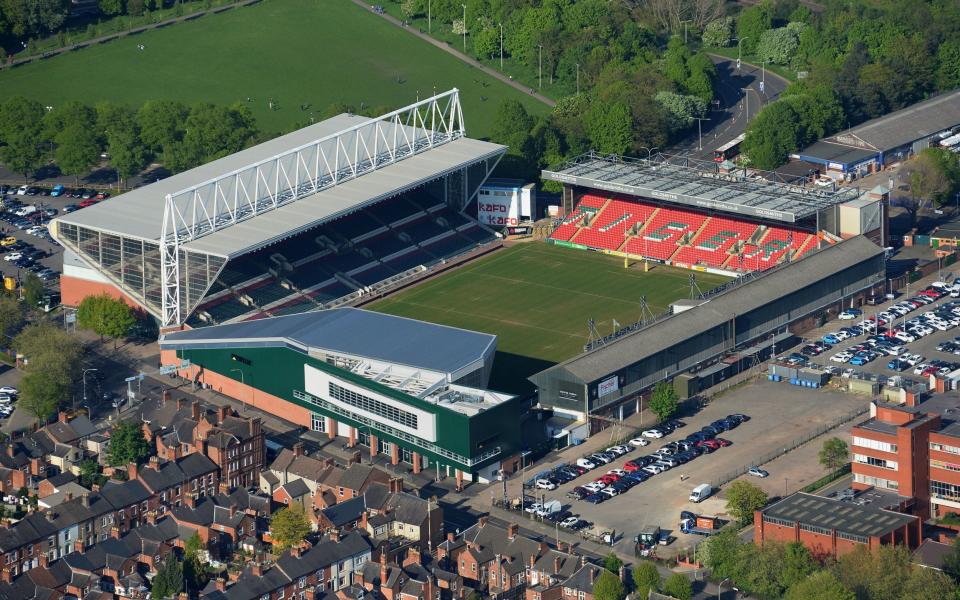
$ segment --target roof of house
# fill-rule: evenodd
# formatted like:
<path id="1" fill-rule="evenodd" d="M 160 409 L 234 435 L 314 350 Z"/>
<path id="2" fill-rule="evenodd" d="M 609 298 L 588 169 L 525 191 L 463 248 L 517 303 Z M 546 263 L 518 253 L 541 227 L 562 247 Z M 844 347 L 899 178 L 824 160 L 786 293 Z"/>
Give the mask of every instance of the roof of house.
<path id="1" fill-rule="evenodd" d="M 282 490 L 292 499 L 296 499 L 310 494 L 310 489 L 304 481 L 303 479 L 296 479 L 284 485 L 279 489 Z"/>
<path id="2" fill-rule="evenodd" d="M 496 343 L 496 336 L 402 317 L 347 307 L 207 327 L 164 334 L 160 340 L 161 349 L 227 348 L 242 347 L 291 347 L 305 353 L 319 350 L 367 358 L 444 373 L 456 372 L 488 355 Z"/>
<path id="3" fill-rule="evenodd" d="M 603 571 L 602 567 L 595 565 L 591 563 L 587 563 L 578 569 L 568 578 L 562 584 L 563 587 L 592 594 L 594 583 Z"/>
<path id="4" fill-rule="evenodd" d="M 864 537 L 883 536 L 893 531 L 918 522 L 918 518 L 912 515 L 845 502 L 835 499 L 804 493 L 797 493 L 761 510 L 765 518 L 774 518 L 782 522 L 797 523 Z"/>
<path id="5" fill-rule="evenodd" d="M 913 552 L 912 562 L 931 569 L 942 570 L 946 557 L 951 552 L 953 545 L 944 543 L 929 538 L 923 540 L 919 547 Z"/>
<path id="6" fill-rule="evenodd" d="M 335 527 L 339 528 L 350 523 L 360 520 L 366 508 L 365 496 L 359 496 L 325 508 L 321 512 L 328 521 Z"/>

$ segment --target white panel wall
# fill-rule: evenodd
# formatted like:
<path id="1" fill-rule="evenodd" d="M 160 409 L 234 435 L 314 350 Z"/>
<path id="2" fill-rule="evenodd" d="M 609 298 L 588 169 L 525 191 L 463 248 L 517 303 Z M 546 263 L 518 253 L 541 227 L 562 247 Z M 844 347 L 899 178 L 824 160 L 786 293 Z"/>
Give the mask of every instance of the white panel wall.
<path id="1" fill-rule="evenodd" d="M 309 365 L 304 365 L 305 390 L 308 394 L 320 398 L 343 409 L 385 424 L 398 430 L 431 442 L 436 442 L 436 416 L 431 413 L 386 396 L 377 393 L 366 388 L 326 373 Z M 380 402 L 417 415 L 417 429 L 413 428 L 332 398 L 329 393 L 329 385 L 331 381 L 343 388 L 374 399 Z"/>

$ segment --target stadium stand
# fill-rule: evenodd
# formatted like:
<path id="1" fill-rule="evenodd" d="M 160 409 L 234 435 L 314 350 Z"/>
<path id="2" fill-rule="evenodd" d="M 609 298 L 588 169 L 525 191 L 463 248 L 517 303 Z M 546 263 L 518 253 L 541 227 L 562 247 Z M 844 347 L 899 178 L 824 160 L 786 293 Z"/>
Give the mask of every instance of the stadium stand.
<path id="1" fill-rule="evenodd" d="M 798 229 L 765 225 L 752 221 L 702 213 L 691 210 L 664 206 L 633 199 L 609 198 L 586 193 L 570 214 L 559 222 L 549 238 L 554 241 L 569 242 L 599 250 L 613 250 L 683 265 L 697 265 L 736 271 L 762 270 L 770 268 L 785 260 L 795 260 L 816 247 L 816 234 Z"/>
<path id="2" fill-rule="evenodd" d="M 212 286 L 211 292 L 188 322 L 192 326 L 243 320 L 256 317 L 283 315 L 324 307 L 361 289 L 371 287 L 416 267 L 427 267 L 493 240 L 494 234 L 471 218 L 425 195 L 418 197 L 405 194 L 378 203 L 230 262 Z"/>

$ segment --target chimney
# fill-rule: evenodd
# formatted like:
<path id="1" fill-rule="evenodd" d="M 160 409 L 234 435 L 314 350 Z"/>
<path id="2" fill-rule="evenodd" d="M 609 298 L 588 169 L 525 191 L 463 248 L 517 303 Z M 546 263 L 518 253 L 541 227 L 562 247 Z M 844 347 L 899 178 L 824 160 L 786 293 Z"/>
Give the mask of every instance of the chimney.
<path id="1" fill-rule="evenodd" d="M 74 495 L 70 492 L 66 492 L 64 495 L 64 502 L 68 502 L 72 501 Z"/>
<path id="2" fill-rule="evenodd" d="M 230 415 L 230 410 L 229 406 L 223 406 L 219 407 L 218 412 L 218 418 L 221 423 L 225 420 L 226 417 Z"/>
<path id="3" fill-rule="evenodd" d="M 560 572 L 562 560 L 563 559 L 559 556 L 555 556 L 554 561 L 554 575 L 559 574 Z"/>
<path id="4" fill-rule="evenodd" d="M 536 556 L 532 554 L 531 553 L 529 563 L 529 568 L 532 570 L 534 568 L 536 560 Z"/>
<path id="5" fill-rule="evenodd" d="M 386 563 L 386 557 L 385 553 L 381 555 L 380 578 L 380 585 L 385 586 L 388 578 L 388 567 Z"/>
<path id="6" fill-rule="evenodd" d="M 325 468 L 330 468 L 335 466 L 335 459 L 331 457 L 327 457 L 329 458 L 324 459 L 323 463 Z"/>
<path id="7" fill-rule="evenodd" d="M 334 528 L 329 533 L 329 538 L 331 541 L 338 542 L 340 541 L 340 534 L 338 530 Z"/>
<path id="8" fill-rule="evenodd" d="M 227 587 L 227 580 L 221 577 L 215 580 L 215 586 L 218 591 L 224 592 Z"/>
<path id="9" fill-rule="evenodd" d="M 185 493 L 184 496 L 184 505 L 191 508 L 195 508 L 196 503 L 196 499 L 193 493 Z"/>
<path id="10" fill-rule="evenodd" d="M 160 466 L 160 459 L 159 457 L 154 455 L 150 457 L 149 462 L 150 467 L 154 469 L 155 470 L 159 470 Z"/>
<path id="11" fill-rule="evenodd" d="M 393 493 L 398 493 L 403 491 L 403 479 L 399 477 L 395 477 L 390 479 L 390 491 Z"/>
<path id="12" fill-rule="evenodd" d="M 507 535 L 509 540 L 516 538 L 519 532 L 519 525 L 516 523 L 510 523 L 507 528 Z"/>
<path id="13" fill-rule="evenodd" d="M 618 575 L 621 582 L 626 583 L 626 573 L 625 568 L 623 564 L 620 564 Z"/>
<path id="14" fill-rule="evenodd" d="M 69 421 L 68 414 L 64 411 L 59 411 L 58 414 L 58 422 L 64 423 L 68 423 Z"/>
<path id="15" fill-rule="evenodd" d="M 89 493 L 85 492 L 81 494 L 80 498 L 80 502 L 83 507 L 88 508 L 90 505 L 89 497 Z"/>
<path id="16" fill-rule="evenodd" d="M 587 564 L 587 560 L 586 556 L 582 556 L 581 559 L 581 567 L 585 567 Z"/>
<path id="17" fill-rule="evenodd" d="M 224 480 L 220 480 L 218 487 L 218 490 L 221 495 L 229 495 L 230 491 L 230 487 L 228 481 Z"/>
<path id="18" fill-rule="evenodd" d="M 290 555 L 294 558 L 301 558 L 303 553 L 303 548 L 299 544 L 295 544 L 290 547 Z"/>
<path id="19" fill-rule="evenodd" d="M 304 444 L 301 442 L 296 442 L 292 448 L 294 456 L 305 456 L 305 451 Z"/>
<path id="20" fill-rule="evenodd" d="M 138 479 L 138 467 L 135 463 L 131 463 L 127 465 L 127 471 L 128 479 L 132 481 Z"/>
<path id="21" fill-rule="evenodd" d="M 15 450 L 12 444 L 8 444 L 6 447 L 6 452 L 8 456 L 12 458 L 15 454 Z"/>
<path id="22" fill-rule="evenodd" d="M 95 493 L 99 493 L 100 491 L 100 485 L 94 482 L 91 486 L 91 491 Z"/>
<path id="23" fill-rule="evenodd" d="M 249 435 L 252 436 L 259 432 L 261 428 L 261 419 L 258 417 L 254 418 L 248 418 L 248 425 Z"/>
<path id="24" fill-rule="evenodd" d="M 165 404 L 169 402 L 171 400 L 172 396 L 169 389 L 164 389 L 162 395 L 162 403 Z"/>
<path id="25" fill-rule="evenodd" d="M 588 568 L 589 578 L 589 582 L 591 586 L 594 584 L 595 574 L 595 569 L 591 567 L 592 568 Z"/>
<path id="26" fill-rule="evenodd" d="M 256 577 L 263 577 L 263 570 L 262 566 L 259 562 L 255 562 L 251 564 L 251 574 Z"/>
<path id="27" fill-rule="evenodd" d="M 361 516 L 360 524 L 360 528 L 364 530 L 368 529 L 367 528 L 368 522 L 368 514 L 366 510 L 364 510 Z"/>
<path id="28" fill-rule="evenodd" d="M 185 407 L 186 405 L 186 399 L 181 397 L 182 398 L 177 398 L 176 404 L 177 408 L 178 411 Z"/>
<path id="29" fill-rule="evenodd" d="M 191 413 L 193 420 L 199 421 L 201 412 L 200 408 L 200 404 L 198 400 L 194 400 L 191 406 Z"/>
<path id="30" fill-rule="evenodd" d="M 487 523 L 487 516 L 485 515 L 478 518 L 478 523 L 481 528 L 485 526 Z"/>
<path id="31" fill-rule="evenodd" d="M 116 539 L 120 539 L 121 535 L 120 532 L 120 528 L 115 525 L 110 528 L 110 534 L 112 538 Z"/>
<path id="32" fill-rule="evenodd" d="M 147 523 L 151 525 L 155 525 L 157 520 L 157 515 L 156 511 L 148 511 L 146 515 L 146 519 Z"/>
<path id="33" fill-rule="evenodd" d="M 230 504 L 229 508 L 228 506 L 228 511 L 229 515 L 231 518 L 235 515 L 236 511 L 236 505 L 234 504 Z"/>
<path id="34" fill-rule="evenodd" d="M 447 535 L 447 540 L 450 542 L 454 542 L 455 540 L 455 533 L 453 532 L 448 532 Z"/>

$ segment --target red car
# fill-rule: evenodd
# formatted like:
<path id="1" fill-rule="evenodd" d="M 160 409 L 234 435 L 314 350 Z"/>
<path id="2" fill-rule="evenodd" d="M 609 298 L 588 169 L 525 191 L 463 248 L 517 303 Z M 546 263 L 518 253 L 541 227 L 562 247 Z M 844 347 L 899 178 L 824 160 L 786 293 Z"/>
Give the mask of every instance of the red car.
<path id="1" fill-rule="evenodd" d="M 110 193 L 105 191 L 100 191 L 102 192 L 97 193 L 95 197 L 98 200 L 102 200 L 108 198 L 110 195 Z"/>
<path id="2" fill-rule="evenodd" d="M 597 479 L 596 481 L 609 485 L 619 480 L 620 478 L 617 474 L 605 474 Z"/>
<path id="3" fill-rule="evenodd" d="M 639 464 L 629 461 L 624 464 L 623 469 L 628 472 L 633 472 L 638 471 L 643 468 Z"/>
<path id="4" fill-rule="evenodd" d="M 697 443 L 697 446 L 703 448 L 710 448 L 711 450 L 715 450 L 720 448 L 720 444 L 715 440 L 711 439 L 709 440 L 703 440 Z"/>
<path id="5" fill-rule="evenodd" d="M 88 200 L 83 200 L 79 205 L 80 208 L 83 208 L 88 207 L 96 203 L 96 200 L 92 199 L 86 199 Z"/>
<path id="6" fill-rule="evenodd" d="M 720 447 L 727 447 L 732 445 L 732 442 L 726 439 L 722 438 L 715 438 L 714 441 L 719 444 Z"/>

